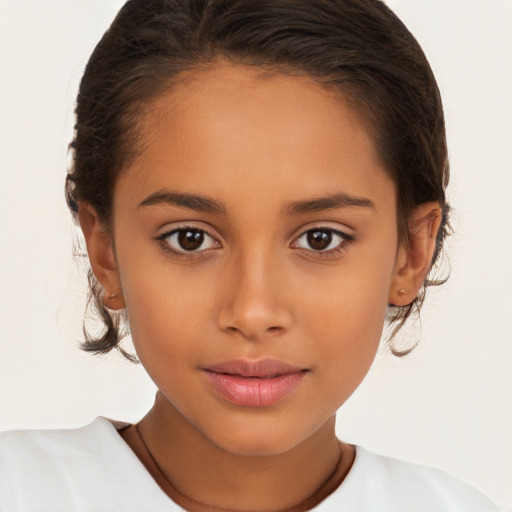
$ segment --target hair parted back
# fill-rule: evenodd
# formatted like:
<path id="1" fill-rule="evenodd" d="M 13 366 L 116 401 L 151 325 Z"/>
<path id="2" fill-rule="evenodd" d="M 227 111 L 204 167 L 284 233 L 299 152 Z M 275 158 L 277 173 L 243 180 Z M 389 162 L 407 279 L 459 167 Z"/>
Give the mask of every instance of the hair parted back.
<path id="1" fill-rule="evenodd" d="M 94 208 L 100 220 L 108 227 L 111 219 L 114 186 L 119 175 L 137 155 L 139 139 L 138 123 L 156 96 L 170 89 L 185 71 L 212 66 L 220 59 L 236 64 L 260 67 L 262 72 L 308 75 L 327 87 L 340 91 L 357 109 L 369 128 L 381 160 L 397 186 L 399 237 L 406 243 L 408 239 L 408 217 L 413 208 L 425 202 L 438 201 L 444 214 L 431 269 L 431 274 L 449 229 L 448 219 L 449 209 L 445 195 L 449 175 L 443 109 L 436 81 L 421 47 L 401 21 L 379 0 L 130 0 L 122 8 L 92 54 L 84 72 L 77 98 L 75 136 L 72 143 L 73 163 L 66 179 L 66 195 L 69 208 L 76 214 L 79 202 L 86 202 Z M 102 305 L 100 284 L 89 271 L 91 299 L 88 305 L 97 309 L 106 329 L 98 336 L 88 333 L 84 323 L 85 340 L 82 349 L 102 354 L 120 346 L 120 316 Z M 433 280 L 429 274 L 419 295 L 411 305 L 392 309 L 393 336 L 413 312 L 420 310 L 427 286 L 444 282 Z M 400 351 L 392 347 L 394 355 L 402 355 L 413 349 Z"/>

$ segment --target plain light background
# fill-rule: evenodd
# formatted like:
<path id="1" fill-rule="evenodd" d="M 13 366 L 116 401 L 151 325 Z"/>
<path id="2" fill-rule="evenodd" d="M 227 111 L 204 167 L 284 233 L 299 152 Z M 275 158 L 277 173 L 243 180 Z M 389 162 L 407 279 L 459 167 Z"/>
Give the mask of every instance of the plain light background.
<path id="1" fill-rule="evenodd" d="M 512 511 L 512 337 L 510 333 L 512 268 L 512 0 L 392 0 L 388 2 L 421 42 L 437 77 L 445 103 L 452 173 L 449 197 L 455 209 L 454 225 L 456 233 L 449 242 L 451 277 L 449 283 L 429 295 L 423 312 L 421 344 L 410 356 L 400 361 L 382 350 L 365 382 L 341 410 L 338 423 L 339 435 L 344 439 L 396 457 L 440 467 L 478 487 L 504 509 Z M 63 184 L 68 162 L 67 146 L 72 136 L 74 98 L 86 59 L 123 2 L 119 0 L 0 0 L 0 425 L 1 429 L 70 427 L 84 425 L 99 415 L 136 422 L 152 404 L 155 388 L 141 368 L 125 362 L 115 354 L 99 358 L 78 351 L 85 294 L 85 281 L 80 262 L 72 257 L 73 226 L 64 202 Z M 402 337 L 418 335 L 411 328 Z"/>

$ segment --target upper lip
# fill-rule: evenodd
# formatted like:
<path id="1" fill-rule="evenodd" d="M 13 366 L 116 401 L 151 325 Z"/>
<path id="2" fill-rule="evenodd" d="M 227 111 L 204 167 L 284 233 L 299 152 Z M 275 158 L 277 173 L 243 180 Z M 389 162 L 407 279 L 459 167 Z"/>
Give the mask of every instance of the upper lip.
<path id="1" fill-rule="evenodd" d="M 298 373 L 306 370 L 303 368 L 297 367 L 276 359 L 264 359 L 256 361 L 250 361 L 239 359 L 224 362 L 206 367 L 205 370 L 212 372 L 232 375 L 236 375 L 244 377 L 252 377 L 267 378 L 287 374 Z"/>

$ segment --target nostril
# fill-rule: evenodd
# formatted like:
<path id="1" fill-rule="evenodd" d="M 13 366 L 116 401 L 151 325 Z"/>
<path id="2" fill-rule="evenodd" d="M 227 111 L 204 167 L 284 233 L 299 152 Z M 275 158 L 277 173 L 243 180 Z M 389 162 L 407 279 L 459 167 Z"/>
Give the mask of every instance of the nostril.
<path id="1" fill-rule="evenodd" d="M 280 334 L 286 331 L 285 327 L 277 326 L 272 326 L 263 329 L 258 332 L 258 330 L 252 330 L 248 328 L 244 329 L 234 326 L 227 326 L 224 331 L 231 334 L 236 334 L 240 335 L 245 338 L 252 341 L 260 339 L 264 339 L 266 337 L 272 337 Z"/>
<path id="2" fill-rule="evenodd" d="M 291 327 L 293 323 L 293 316 L 290 310 L 287 306 L 276 304 L 274 299 L 272 302 L 267 297 L 264 301 L 261 294 L 259 292 L 257 296 L 246 296 L 233 298 L 228 302 L 220 307 L 216 313 L 217 317 L 217 324 L 223 332 L 233 336 L 238 335 L 249 340 L 260 340 L 266 337 L 276 337 L 288 331 Z"/>

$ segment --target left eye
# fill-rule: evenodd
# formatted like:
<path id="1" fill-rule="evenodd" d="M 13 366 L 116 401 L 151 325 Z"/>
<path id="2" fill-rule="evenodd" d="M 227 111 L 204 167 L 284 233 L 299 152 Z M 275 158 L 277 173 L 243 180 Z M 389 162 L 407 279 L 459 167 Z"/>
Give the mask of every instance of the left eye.
<path id="1" fill-rule="evenodd" d="M 213 248 L 218 246 L 218 242 L 206 232 L 202 230 L 193 228 L 181 228 L 172 231 L 159 237 L 160 240 L 166 244 L 169 248 L 171 250 L 178 253 L 187 253 L 198 252 Z"/>
<path id="2" fill-rule="evenodd" d="M 348 235 L 336 230 L 325 228 L 316 228 L 307 231 L 298 237 L 294 245 L 299 248 L 303 249 L 312 250 L 318 252 L 327 252 L 341 247 L 344 243 L 350 239 Z"/>

